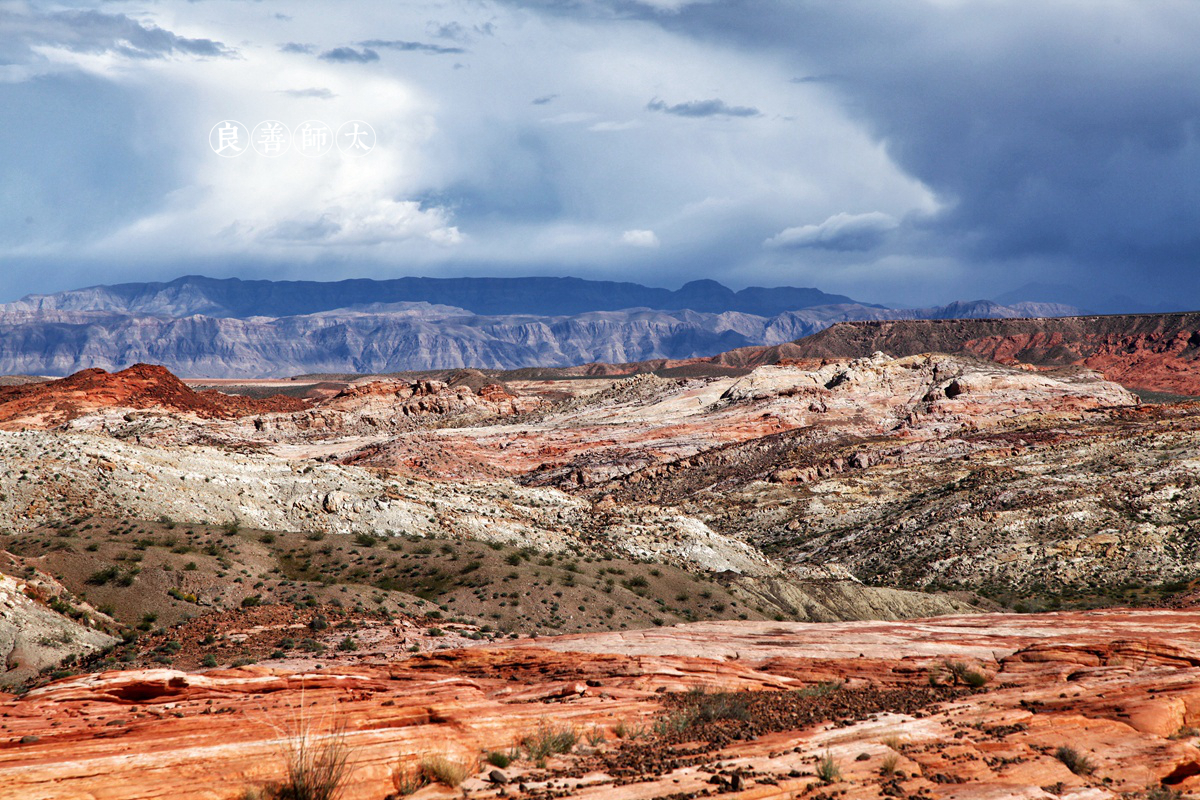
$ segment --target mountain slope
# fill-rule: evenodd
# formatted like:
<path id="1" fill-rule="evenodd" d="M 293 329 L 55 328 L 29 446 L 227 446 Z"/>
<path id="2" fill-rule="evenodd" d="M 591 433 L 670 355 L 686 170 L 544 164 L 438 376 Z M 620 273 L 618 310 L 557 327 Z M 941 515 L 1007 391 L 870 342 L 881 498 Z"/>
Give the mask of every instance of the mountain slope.
<path id="1" fill-rule="evenodd" d="M 968 353 L 1004 363 L 1023 363 L 1043 367 L 1080 365 L 1102 372 L 1106 378 L 1134 388 L 1185 395 L 1200 395 L 1200 312 L 1175 314 L 1094 316 L 1030 320 L 987 319 L 983 320 L 923 320 L 888 322 L 857 322 L 838 324 L 804 340 L 758 351 L 742 353 L 744 363 L 771 363 L 781 358 L 835 358 L 856 357 L 880 351 L 899 357 L 923 352 Z M 737 360 L 733 353 L 725 355 L 730 361 Z"/>
<path id="2" fill-rule="evenodd" d="M 262 311 L 243 319 L 254 298 L 214 298 L 200 291 L 211 283 L 222 288 L 267 285 L 276 295 L 263 298 L 264 307 L 280 306 L 290 284 L 218 281 L 200 284 L 177 281 L 157 288 L 105 287 L 25 300 L 0 307 L 0 374 L 64 375 L 95 367 L 115 371 L 139 362 L 163 364 L 177 374 L 192 377 L 261 377 L 316 373 L 374 373 L 429 369 L 559 367 L 598 362 L 622 363 L 664 359 L 694 359 L 744 347 L 785 343 L 845 320 L 978 316 L 1021 317 L 1027 310 L 980 301 L 937 308 L 894 310 L 847 302 L 792 309 L 768 317 L 739 311 L 654 310 L 645 307 L 555 315 L 522 314 L 478 315 L 461 307 L 423 302 L 376 302 L 289 316 L 271 316 Z M 679 291 L 688 302 L 720 308 L 714 297 L 729 292 L 717 284 L 690 284 Z M 341 284 L 310 284 L 328 287 L 332 297 L 325 305 L 361 298 L 336 295 Z M 804 300 L 794 290 L 778 290 L 777 304 Z M 1063 307 L 1039 307 L 1040 313 L 1071 313 Z M 383 292 L 383 282 L 366 282 Z M 236 310 L 220 303 L 236 300 Z"/>
<path id="3" fill-rule="evenodd" d="M 201 276 L 186 276 L 167 283 L 135 283 L 93 287 L 48 295 L 32 295 L 7 306 L 13 310 L 42 311 L 97 311 L 179 317 L 197 314 L 214 317 L 294 316 L 375 303 L 427 303 L 460 307 L 482 315 L 534 314 L 552 316 L 643 307 L 667 310 L 689 309 L 708 313 L 737 312 L 771 316 L 790 310 L 839 303 L 856 303 L 846 296 L 827 294 L 813 288 L 776 287 L 772 288 L 752 287 L 735 292 L 712 280 L 694 281 L 675 291 L 631 283 L 552 277 L 501 278 L 430 278 L 410 277 L 388 280 L 355 279 L 335 282 L 214 279 Z"/>

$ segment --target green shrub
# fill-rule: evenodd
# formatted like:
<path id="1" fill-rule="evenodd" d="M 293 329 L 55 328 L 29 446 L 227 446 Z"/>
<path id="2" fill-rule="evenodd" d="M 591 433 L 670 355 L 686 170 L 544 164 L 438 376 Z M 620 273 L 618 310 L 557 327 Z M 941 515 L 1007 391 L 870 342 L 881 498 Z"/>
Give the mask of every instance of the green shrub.
<path id="1" fill-rule="evenodd" d="M 830 752 L 826 752 L 824 756 L 818 761 L 816 773 L 817 777 L 825 784 L 830 784 L 841 779 L 841 773 L 840 768 Z"/>
<path id="2" fill-rule="evenodd" d="M 555 726 L 543 720 L 534 732 L 522 738 L 521 745 L 535 762 L 542 761 L 547 757 L 554 754 L 568 753 L 574 748 L 578 740 L 578 735 L 574 728 L 563 726 Z"/>
<path id="3" fill-rule="evenodd" d="M 1080 776 L 1086 776 L 1094 773 L 1094 767 L 1088 758 L 1071 747 L 1063 745 L 1056 749 L 1054 756 L 1061 762 L 1073 773 Z"/>
<path id="4" fill-rule="evenodd" d="M 92 573 L 84 582 L 89 585 L 102 586 L 116 579 L 119 573 L 119 569 L 115 566 L 110 566 Z"/>

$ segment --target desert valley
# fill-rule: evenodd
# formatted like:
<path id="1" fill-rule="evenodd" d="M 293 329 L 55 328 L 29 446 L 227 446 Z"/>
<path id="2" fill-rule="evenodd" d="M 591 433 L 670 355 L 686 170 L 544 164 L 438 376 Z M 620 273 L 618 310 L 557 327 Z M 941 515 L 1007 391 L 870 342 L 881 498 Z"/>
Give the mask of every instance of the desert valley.
<path id="1" fill-rule="evenodd" d="M 1150 317 L 847 322 L 793 343 L 677 360 L 561 367 L 182 380 L 160 365 L 85 370 L 61 379 L 10 378 L 0 390 L 0 596 L 6 693 L 0 696 L 0 797 L 22 798 L 480 797 L 683 798 L 707 797 L 1168 798 L 1200 787 L 1200 576 L 1196 571 L 1200 501 L 1200 370 L 1194 314 Z M 321 794 L 303 782 L 324 779 L 342 794 Z"/>
<path id="2" fill-rule="evenodd" d="M 1200 800 L 1200 0 L 0 0 L 0 800 Z"/>

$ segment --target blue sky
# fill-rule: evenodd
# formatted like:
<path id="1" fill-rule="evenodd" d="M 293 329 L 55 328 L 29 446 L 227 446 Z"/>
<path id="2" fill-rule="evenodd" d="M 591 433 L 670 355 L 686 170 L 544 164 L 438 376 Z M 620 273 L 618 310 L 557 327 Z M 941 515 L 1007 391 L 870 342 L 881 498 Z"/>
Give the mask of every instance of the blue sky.
<path id="1" fill-rule="evenodd" d="M 52 3 L 0 1 L 0 299 L 99 283 L 173 278 L 183 274 L 279 278 L 564 274 L 674 286 L 701 277 L 731 285 L 809 285 L 870 301 L 917 304 L 996 296 L 1029 282 L 1069 285 L 1084 296 L 1125 295 L 1145 305 L 1200 307 L 1200 5 L 1190 0 L 888 0 L 562 0 L 432 2 L 383 0 L 160 0 Z M 364 157 L 217 158 L 208 147 L 209 130 L 223 118 L 245 123 L 365 120 L 378 132 L 376 149 Z"/>

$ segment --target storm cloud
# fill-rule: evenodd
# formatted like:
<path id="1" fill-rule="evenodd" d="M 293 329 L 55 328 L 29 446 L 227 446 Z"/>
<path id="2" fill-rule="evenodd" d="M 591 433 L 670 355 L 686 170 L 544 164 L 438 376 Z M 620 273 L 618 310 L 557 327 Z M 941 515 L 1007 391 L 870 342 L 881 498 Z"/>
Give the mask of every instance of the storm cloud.
<path id="1" fill-rule="evenodd" d="M 655 97 L 646 106 L 647 110 L 656 111 L 683 117 L 712 117 L 716 116 L 733 117 L 751 117 L 760 115 L 760 111 L 756 108 L 743 106 L 732 106 L 720 99 L 695 100 L 676 104 L 669 104 Z"/>
<path id="2" fill-rule="evenodd" d="M 262 4 L 65 0 L 49 13 L 9 2 L 0 13 L 0 100 L 12 131 L 40 125 L 33 140 L 0 139 L 1 291 L 68 289 L 76 280 L 168 279 L 187 272 L 297 278 L 447 274 L 575 274 L 674 285 L 705 276 L 730 285 L 811 285 L 874 302 L 922 305 L 985 297 L 1074 301 L 1072 291 L 1105 310 L 1200 305 L 1200 24 L 1200 8 L 1187 0 L 895 2 L 871 5 L 830 0 L 479 0 L 457 5 L 428 0 L 382 5 L 376 0 L 276 0 L 268 14 Z M 212 125 L 224 119 L 328 122 L 368 120 L 379 137 L 370 159 L 219 159 L 204 144 Z M 1022 285 L 1034 281 L 1055 287 L 1056 296 L 1011 297 Z"/>

